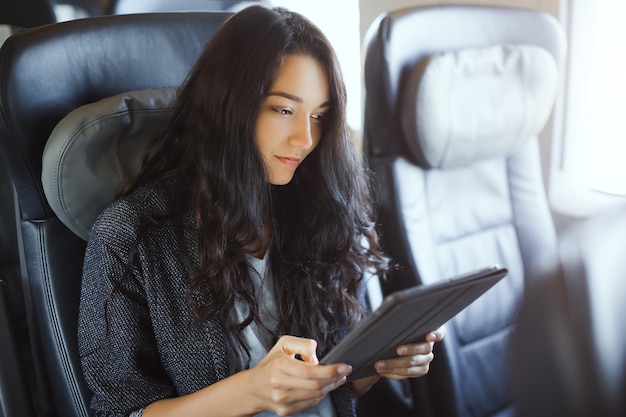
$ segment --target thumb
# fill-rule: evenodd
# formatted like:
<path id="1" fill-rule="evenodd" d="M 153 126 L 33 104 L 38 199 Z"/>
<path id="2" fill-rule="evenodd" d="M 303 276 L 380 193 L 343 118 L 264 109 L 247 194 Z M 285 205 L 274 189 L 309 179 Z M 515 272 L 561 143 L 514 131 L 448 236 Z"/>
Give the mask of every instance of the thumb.
<path id="1" fill-rule="evenodd" d="M 282 336 L 277 343 L 284 353 L 293 357 L 297 355 L 301 357 L 305 362 L 315 364 L 319 363 L 316 353 L 317 343 L 315 340 L 290 336 Z"/>

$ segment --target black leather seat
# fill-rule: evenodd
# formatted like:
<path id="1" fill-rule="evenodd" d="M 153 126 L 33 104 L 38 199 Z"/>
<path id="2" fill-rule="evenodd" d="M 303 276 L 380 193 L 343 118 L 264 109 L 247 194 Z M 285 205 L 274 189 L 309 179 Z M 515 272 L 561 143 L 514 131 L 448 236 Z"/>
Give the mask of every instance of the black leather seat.
<path id="1" fill-rule="evenodd" d="M 42 187 L 42 156 L 47 140 L 56 124 L 71 111 L 83 105 L 126 91 L 179 85 L 213 32 L 230 15 L 223 13 L 194 13 L 176 14 L 160 13 L 152 15 L 125 15 L 90 18 L 44 26 L 20 32 L 10 37 L 0 50 L 0 149 L 6 156 L 19 208 L 18 212 L 21 264 L 30 297 L 26 301 L 33 337 L 32 348 L 37 364 L 39 412 L 55 416 L 87 416 L 89 393 L 83 381 L 77 351 L 76 333 L 79 291 L 85 242 L 61 222 L 50 206 Z"/>
<path id="2" fill-rule="evenodd" d="M 18 415 L 26 417 L 32 415 L 34 411 L 29 401 L 29 391 L 26 380 L 32 380 L 32 365 L 28 351 L 28 331 L 21 276 L 20 272 L 13 189 L 11 178 L 4 153 L 0 149 L 0 327 L 0 338 L 2 342 L 0 348 L 0 367 L 2 371 L 0 377 L 0 416 Z M 0 1 L 0 46 L 13 34 L 19 30 L 55 22 L 56 18 L 50 0 L 36 0 L 10 1 Z"/>
<path id="3" fill-rule="evenodd" d="M 248 5 L 254 4 L 263 0 L 178 0 L 174 1 L 168 0 L 111 0 L 107 6 L 107 14 L 114 14 L 147 13 L 158 12 L 191 11 L 218 11 L 235 12 Z"/>
<path id="4" fill-rule="evenodd" d="M 5 0 L 0 2 L 0 24 L 7 24 L 25 28 L 34 27 L 56 22 L 56 17 L 50 0 L 23 0 L 17 1 Z"/>
<path id="5" fill-rule="evenodd" d="M 508 276 L 480 299 L 448 323 L 446 340 L 437 345 L 429 375 L 404 384 L 381 384 L 359 403 L 362 415 L 409 415 L 454 417 L 510 416 L 514 413 L 508 375 L 510 339 L 528 278 L 556 253 L 556 236 L 543 185 L 537 138 L 549 117 L 557 90 L 559 69 L 565 57 L 565 37 L 555 18 L 545 13 L 522 9 L 476 6 L 414 7 L 381 15 L 372 25 L 366 38 L 364 140 L 365 152 L 377 181 L 382 244 L 399 266 L 382 288 L 384 293 L 419 284 L 440 281 L 457 274 L 496 263 L 509 269 Z M 377 398 L 384 397 L 391 404 L 377 409 Z M 390 399 L 395 388 L 396 400 Z"/>
<path id="6" fill-rule="evenodd" d="M 536 280 L 529 290 L 523 306 L 513 344 L 512 380 L 520 417 L 550 417 L 557 416 L 580 417 L 622 417 L 626 415 L 626 333 L 623 328 L 626 315 L 626 282 L 624 275 L 626 260 L 624 253 L 626 246 L 626 206 L 622 206 L 573 224 L 559 238 L 559 258 L 553 269 Z"/>
<path id="7" fill-rule="evenodd" d="M 30 399 L 30 391 L 26 382 L 31 379 L 32 367 L 28 357 L 28 331 L 21 278 L 16 227 L 13 187 L 6 166 L 4 155 L 0 152 L 0 310 L 0 376 L 0 417 L 21 416 L 25 417 L 34 416 L 34 411 Z"/>

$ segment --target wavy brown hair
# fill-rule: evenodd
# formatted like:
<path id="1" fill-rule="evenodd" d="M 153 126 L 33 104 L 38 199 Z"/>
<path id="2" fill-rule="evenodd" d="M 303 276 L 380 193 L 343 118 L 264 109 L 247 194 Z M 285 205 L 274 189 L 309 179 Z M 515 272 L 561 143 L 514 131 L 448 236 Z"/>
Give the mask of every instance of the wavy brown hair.
<path id="1" fill-rule="evenodd" d="M 168 217 L 182 225 L 183 212 L 194 212 L 198 239 L 199 267 L 194 268 L 189 290 L 190 309 L 200 321 L 218 314 L 226 320 L 232 342 L 249 352 L 240 331 L 252 320 L 260 321 L 247 259 L 258 250 L 268 224 L 272 232 L 269 255 L 279 318 L 276 328 L 268 329 L 276 339 L 285 333 L 317 340 L 320 356 L 328 351 L 363 316 L 362 281 L 366 272 L 384 274 L 388 264 L 377 243 L 368 177 L 362 158 L 349 133 L 345 117 L 346 93 L 337 59 L 328 41 L 318 28 L 301 15 L 279 8 L 271 9 L 261 6 L 251 6 L 230 17 L 211 39 L 178 94 L 171 122 L 165 134 L 156 139 L 148 150 L 140 173 L 125 194 L 141 183 L 171 179 L 177 182 Z M 284 186 L 271 185 L 255 141 L 255 126 L 259 110 L 285 58 L 296 53 L 311 56 L 326 70 L 331 106 L 325 118 L 320 143 L 298 168 L 292 181 Z M 235 298 L 243 300 L 250 306 L 250 314 L 242 324 L 229 322 Z"/>

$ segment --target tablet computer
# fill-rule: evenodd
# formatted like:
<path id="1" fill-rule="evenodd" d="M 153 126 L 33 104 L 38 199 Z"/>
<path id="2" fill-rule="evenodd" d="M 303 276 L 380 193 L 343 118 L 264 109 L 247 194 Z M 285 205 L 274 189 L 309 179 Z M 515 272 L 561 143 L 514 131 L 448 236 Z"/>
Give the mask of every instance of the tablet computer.
<path id="1" fill-rule="evenodd" d="M 340 363 L 350 364 L 353 369 L 349 380 L 375 375 L 374 363 L 378 360 L 396 357 L 396 348 L 402 344 L 424 341 L 427 333 L 436 330 L 483 294 L 507 274 L 508 270 L 495 265 L 455 277 L 448 280 L 426 285 L 420 285 L 396 292 L 387 296 L 376 310 L 366 317 L 339 343 L 319 362 L 323 364 Z"/>

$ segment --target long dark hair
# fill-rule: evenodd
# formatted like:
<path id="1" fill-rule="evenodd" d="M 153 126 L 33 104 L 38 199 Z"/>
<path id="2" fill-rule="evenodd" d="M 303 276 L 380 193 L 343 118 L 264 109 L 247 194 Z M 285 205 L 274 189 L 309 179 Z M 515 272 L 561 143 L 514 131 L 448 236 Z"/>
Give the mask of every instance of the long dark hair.
<path id="1" fill-rule="evenodd" d="M 251 6 L 234 15 L 215 33 L 179 91 L 171 122 L 164 135 L 156 139 L 148 150 L 140 173 L 126 193 L 141 183 L 171 179 L 177 181 L 168 216 L 182 224 L 182 213 L 190 210 L 194 213 L 198 239 L 199 266 L 194 269 L 189 291 L 190 308 L 200 322 L 215 315 L 222 315 L 236 342 L 248 352 L 240 330 L 252 320 L 260 322 L 247 258 L 257 251 L 268 224 L 272 232 L 269 258 L 279 316 L 276 328 L 268 329 L 276 340 L 282 333 L 316 339 L 322 356 L 363 316 L 361 293 L 363 275 L 369 273 L 384 274 L 388 265 L 377 244 L 367 174 L 361 157 L 349 133 L 345 117 L 346 93 L 336 57 L 327 39 L 316 26 L 300 15 L 281 8 L 271 9 L 261 6 Z M 320 143 L 298 168 L 292 182 L 283 186 L 272 186 L 255 142 L 255 125 L 259 110 L 285 58 L 295 54 L 310 55 L 326 70 L 331 106 L 325 117 Z M 245 300 L 251 313 L 243 323 L 232 323 L 229 318 L 235 299 Z"/>

